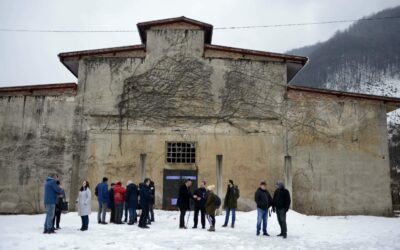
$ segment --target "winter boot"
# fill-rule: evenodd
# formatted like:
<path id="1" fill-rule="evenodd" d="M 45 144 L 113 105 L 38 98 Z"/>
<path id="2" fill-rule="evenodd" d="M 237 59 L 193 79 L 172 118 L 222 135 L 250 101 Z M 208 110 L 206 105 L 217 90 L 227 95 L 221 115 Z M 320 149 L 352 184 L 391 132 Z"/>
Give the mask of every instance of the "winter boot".
<path id="1" fill-rule="evenodd" d="M 215 226 L 211 226 L 208 230 L 208 231 L 213 232 L 215 231 Z"/>

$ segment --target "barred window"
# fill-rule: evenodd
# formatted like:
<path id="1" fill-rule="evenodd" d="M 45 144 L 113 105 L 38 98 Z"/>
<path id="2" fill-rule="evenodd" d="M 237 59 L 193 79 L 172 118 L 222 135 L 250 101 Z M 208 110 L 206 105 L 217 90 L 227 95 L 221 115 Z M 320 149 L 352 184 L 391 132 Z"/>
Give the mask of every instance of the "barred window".
<path id="1" fill-rule="evenodd" d="M 166 158 L 168 163 L 195 163 L 196 155 L 196 143 L 194 142 L 167 142 L 167 153 Z"/>

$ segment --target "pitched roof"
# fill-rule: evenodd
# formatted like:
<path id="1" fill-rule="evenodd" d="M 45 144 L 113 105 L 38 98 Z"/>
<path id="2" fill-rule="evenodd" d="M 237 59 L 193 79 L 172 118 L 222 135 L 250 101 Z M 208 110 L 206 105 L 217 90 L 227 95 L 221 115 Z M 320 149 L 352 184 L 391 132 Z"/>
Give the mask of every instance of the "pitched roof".
<path id="1" fill-rule="evenodd" d="M 28 96 L 49 95 L 53 96 L 66 95 L 75 95 L 77 91 L 77 83 L 60 83 L 56 84 L 52 84 L 32 85 L 19 86 L 5 87 L 0 87 L 0 96 Z"/>
<path id="2" fill-rule="evenodd" d="M 387 111 L 390 112 L 396 109 L 400 108 L 400 98 L 393 97 L 381 96 L 366 94 L 350 92 L 339 91 L 335 90 L 315 88 L 309 87 L 292 85 L 288 85 L 287 88 L 288 91 L 301 91 L 303 92 L 314 93 L 322 95 L 329 95 L 339 97 L 344 97 L 356 99 L 360 99 L 378 101 L 384 102 L 387 106 Z"/>
<path id="3" fill-rule="evenodd" d="M 209 24 L 182 16 L 180 17 L 138 23 L 137 25 L 140 37 L 143 44 L 137 45 L 100 49 L 69 52 L 59 54 L 60 61 L 78 78 L 79 59 L 83 56 L 92 56 L 112 53 L 134 51 L 142 50 L 144 53 L 146 50 L 146 30 L 159 26 L 184 23 L 199 27 L 200 29 L 204 30 L 204 49 L 210 51 L 222 51 L 232 53 L 236 53 L 244 55 L 251 55 L 269 58 L 279 59 L 285 61 L 287 64 L 287 77 L 288 81 L 293 78 L 296 73 L 304 66 L 308 59 L 307 57 L 289 55 L 269 52 L 229 47 L 211 44 L 213 26 Z"/>
<path id="4" fill-rule="evenodd" d="M 205 31 L 205 40 L 204 38 L 205 43 L 210 44 L 212 39 L 213 26 L 210 24 L 202 22 L 182 16 L 180 17 L 170 18 L 144 22 L 138 23 L 137 25 L 142 43 L 145 44 L 146 42 L 146 30 L 150 29 L 151 27 L 176 23 L 185 23 L 197 26 Z"/>

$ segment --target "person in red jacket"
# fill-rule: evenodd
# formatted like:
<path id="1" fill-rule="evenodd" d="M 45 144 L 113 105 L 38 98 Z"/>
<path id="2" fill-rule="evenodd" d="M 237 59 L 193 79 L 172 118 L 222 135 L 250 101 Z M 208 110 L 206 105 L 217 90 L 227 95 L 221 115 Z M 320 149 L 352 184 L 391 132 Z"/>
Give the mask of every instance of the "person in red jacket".
<path id="1" fill-rule="evenodd" d="M 123 224 L 122 221 L 123 212 L 124 196 L 126 190 L 125 188 L 121 186 L 121 182 L 119 181 L 114 187 L 114 194 L 115 212 L 115 216 L 114 220 L 116 224 Z"/>

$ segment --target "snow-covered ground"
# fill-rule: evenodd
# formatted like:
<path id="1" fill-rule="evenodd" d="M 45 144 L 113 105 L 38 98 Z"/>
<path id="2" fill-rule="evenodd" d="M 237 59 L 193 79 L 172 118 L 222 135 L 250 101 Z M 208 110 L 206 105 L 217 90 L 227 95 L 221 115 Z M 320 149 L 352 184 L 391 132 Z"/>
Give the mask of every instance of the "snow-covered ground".
<path id="1" fill-rule="evenodd" d="M 83 232 L 79 231 L 80 219 L 76 213 L 62 214 L 61 223 L 62 229 L 51 235 L 42 234 L 44 219 L 45 215 L 6 215 L 0 216 L 0 249 L 85 249 L 117 249 L 121 250 L 136 249 L 241 249 L 376 249 L 400 249 L 400 218 L 391 218 L 364 216 L 328 217 L 306 216 L 292 211 L 288 212 L 288 239 L 276 237 L 280 230 L 274 213 L 269 219 L 268 230 L 272 237 L 256 236 L 255 230 L 256 212 L 237 212 L 236 228 L 221 228 L 224 216 L 217 216 L 216 232 L 208 232 L 204 229 L 192 229 L 192 213 L 189 223 L 189 230 L 178 229 L 178 212 L 170 212 L 157 210 L 155 216 L 156 222 L 152 224 L 150 229 L 141 229 L 136 226 L 110 224 L 106 225 L 97 224 L 95 212 L 90 217 L 89 231 Z"/>

